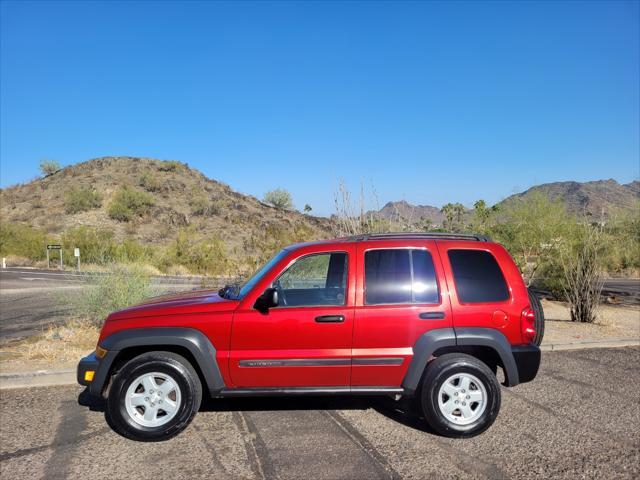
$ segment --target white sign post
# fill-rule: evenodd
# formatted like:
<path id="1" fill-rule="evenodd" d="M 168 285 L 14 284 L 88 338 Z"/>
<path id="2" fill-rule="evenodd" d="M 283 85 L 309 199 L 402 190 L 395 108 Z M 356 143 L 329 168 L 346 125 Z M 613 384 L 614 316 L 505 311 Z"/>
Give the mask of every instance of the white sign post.
<path id="1" fill-rule="evenodd" d="M 80 268 L 80 249 L 78 248 L 74 248 L 74 255 L 77 259 L 77 269 L 79 272 Z"/>

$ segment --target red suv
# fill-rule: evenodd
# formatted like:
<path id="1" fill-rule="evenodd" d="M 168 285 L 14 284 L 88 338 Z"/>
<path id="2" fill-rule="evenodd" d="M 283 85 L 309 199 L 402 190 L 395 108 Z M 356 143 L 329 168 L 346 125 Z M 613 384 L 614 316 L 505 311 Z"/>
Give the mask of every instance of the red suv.
<path id="1" fill-rule="evenodd" d="M 174 436 L 187 426 L 199 408 L 203 391 L 212 397 L 271 395 L 366 395 L 415 396 L 428 423 L 443 436 L 468 437 L 486 430 L 497 416 L 502 399 L 496 370 L 504 371 L 504 385 L 511 386 L 534 379 L 540 365 L 540 350 L 535 344 L 535 313 L 520 273 L 505 248 L 481 236 L 449 234 L 384 234 L 360 236 L 294 245 L 283 249 L 243 285 L 228 286 L 218 292 L 199 291 L 157 299 L 113 313 L 106 319 L 95 352 L 81 360 L 78 369 L 78 383 L 88 386 L 89 394 L 107 397 L 106 410 L 111 425 L 121 434 L 137 440 L 162 440 Z"/>

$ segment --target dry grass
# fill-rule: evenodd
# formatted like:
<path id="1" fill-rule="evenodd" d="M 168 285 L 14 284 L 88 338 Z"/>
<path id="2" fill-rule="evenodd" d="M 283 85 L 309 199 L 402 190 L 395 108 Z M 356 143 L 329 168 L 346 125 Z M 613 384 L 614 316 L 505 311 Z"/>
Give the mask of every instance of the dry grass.
<path id="1" fill-rule="evenodd" d="M 71 320 L 63 325 L 50 327 L 40 335 L 7 345 L 0 351 L 2 360 L 2 371 L 30 371 L 38 369 L 57 369 L 76 366 L 79 359 L 94 349 L 99 335 L 99 328 L 86 321 L 78 320 Z"/>

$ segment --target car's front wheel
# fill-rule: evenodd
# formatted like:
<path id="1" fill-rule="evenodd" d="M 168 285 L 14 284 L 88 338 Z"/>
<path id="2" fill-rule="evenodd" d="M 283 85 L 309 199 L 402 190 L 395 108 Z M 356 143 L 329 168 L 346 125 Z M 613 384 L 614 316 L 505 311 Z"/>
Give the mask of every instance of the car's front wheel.
<path id="1" fill-rule="evenodd" d="M 124 365 L 116 375 L 109 391 L 106 413 L 110 424 L 116 432 L 128 438 L 143 441 L 155 441 L 166 440 L 176 435 L 187 427 L 199 408 L 202 394 L 201 385 L 197 374 L 189 362 L 182 356 L 168 352 L 149 352 L 134 358 Z"/>
<path id="2" fill-rule="evenodd" d="M 491 426 L 498 414 L 501 402 L 500 386 L 495 375 L 485 363 L 469 355 L 452 353 L 440 356 L 428 364 L 423 380 L 421 394 L 421 405 L 426 420 L 432 428 L 442 435 L 449 437 L 469 437 L 479 434 Z"/>

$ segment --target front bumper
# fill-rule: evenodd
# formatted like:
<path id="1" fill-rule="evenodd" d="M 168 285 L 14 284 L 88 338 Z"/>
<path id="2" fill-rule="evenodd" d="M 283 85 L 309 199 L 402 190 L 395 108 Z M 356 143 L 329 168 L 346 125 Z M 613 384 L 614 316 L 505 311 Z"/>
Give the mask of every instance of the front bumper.
<path id="1" fill-rule="evenodd" d="M 117 351 L 108 351 L 102 359 L 98 358 L 94 352 L 87 356 L 81 359 L 77 367 L 77 381 L 80 385 L 87 386 L 91 394 L 100 396 L 106 383 L 111 366 L 118 353 Z M 86 371 L 94 371 L 93 379 L 89 381 L 85 378 Z"/>
<path id="2" fill-rule="evenodd" d="M 92 384 L 95 379 L 95 374 L 98 370 L 100 365 L 100 360 L 96 357 L 95 351 L 89 355 L 81 359 L 77 367 L 77 381 L 80 385 L 89 386 Z M 94 371 L 93 379 L 90 381 L 86 380 L 86 372 L 90 371 Z"/>
<path id="3" fill-rule="evenodd" d="M 532 344 L 528 345 L 512 346 L 512 352 L 518 371 L 519 383 L 525 383 L 531 381 L 536 377 L 541 361 L 541 352 L 538 346 Z"/>

